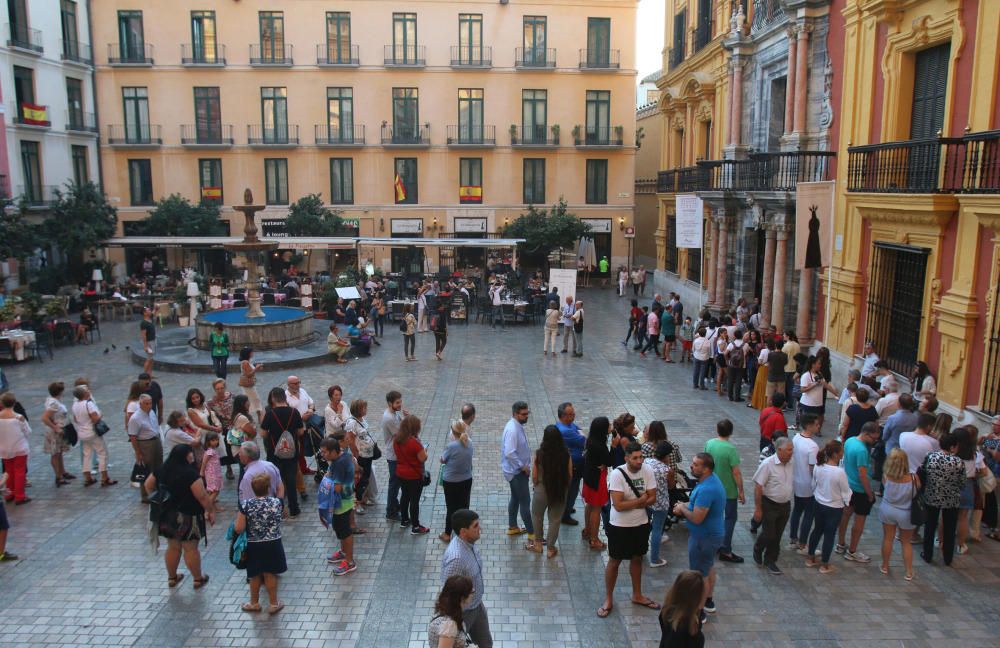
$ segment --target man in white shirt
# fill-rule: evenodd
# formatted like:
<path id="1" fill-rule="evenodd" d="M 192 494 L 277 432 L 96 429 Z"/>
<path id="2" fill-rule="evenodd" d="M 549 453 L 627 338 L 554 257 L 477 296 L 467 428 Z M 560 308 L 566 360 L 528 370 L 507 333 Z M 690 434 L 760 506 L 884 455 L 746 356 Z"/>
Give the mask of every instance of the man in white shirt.
<path id="1" fill-rule="evenodd" d="M 499 319 L 502 330 L 505 330 L 505 322 L 503 318 L 502 307 L 502 297 L 503 285 L 498 282 L 491 286 L 489 293 L 492 307 L 492 328 L 496 330 L 496 323 Z"/>
<path id="2" fill-rule="evenodd" d="M 569 339 L 572 339 L 574 356 L 577 352 L 577 340 L 574 328 L 574 322 L 573 317 L 575 313 L 575 304 L 573 296 L 567 296 L 561 310 L 561 318 L 560 322 L 563 327 L 564 342 L 563 346 L 562 353 L 568 353 Z"/>
<path id="3" fill-rule="evenodd" d="M 711 353 L 711 344 L 707 337 L 707 332 L 704 328 L 700 328 L 696 333 L 692 346 L 692 353 L 694 361 L 694 376 L 693 385 L 694 389 L 708 390 L 704 383 L 708 373 L 708 365 Z"/>
<path id="4" fill-rule="evenodd" d="M 882 385 L 886 390 L 886 395 L 879 399 L 875 406 L 876 411 L 879 415 L 878 422 L 880 427 L 884 427 L 889 417 L 896 413 L 900 407 L 899 402 L 898 383 L 894 380 L 890 381 L 884 380 Z"/>
<path id="5" fill-rule="evenodd" d="M 301 387 L 300 379 L 296 376 L 288 376 L 287 381 L 287 388 L 285 391 L 288 405 L 298 411 L 304 423 L 313 427 L 318 430 L 325 430 L 325 420 L 315 412 L 315 403 L 304 388 Z"/>
<path id="6" fill-rule="evenodd" d="M 759 565 L 764 565 L 771 575 L 783 575 L 776 563 L 780 552 L 780 541 L 790 516 L 793 493 L 793 474 L 792 465 L 793 445 L 791 440 L 786 437 L 779 437 L 775 442 L 775 454 L 761 462 L 753 478 L 755 485 L 755 509 L 753 520 L 762 527 L 753 548 L 754 561 Z"/>
<path id="7" fill-rule="evenodd" d="M 393 442 L 394 437 L 398 434 L 401 421 L 408 413 L 402 406 L 402 396 L 400 392 L 393 390 L 386 394 L 387 407 L 382 416 L 382 424 L 384 447 L 383 454 L 387 460 L 388 468 L 388 477 L 386 514 L 386 519 L 400 521 L 399 498 L 401 484 L 396 475 L 397 460 L 394 449 Z"/>
<path id="8" fill-rule="evenodd" d="M 915 474 L 929 453 L 940 450 L 940 444 L 930 433 L 936 423 L 936 418 L 933 414 L 921 413 L 918 419 L 916 431 L 902 433 L 899 438 L 899 446 L 906 454 L 908 459 L 910 473 Z"/>
<path id="9" fill-rule="evenodd" d="M 813 437 L 818 433 L 820 425 L 819 417 L 812 413 L 803 413 L 800 418 L 801 431 L 792 438 L 793 448 L 792 464 L 793 472 L 793 488 L 794 504 L 791 516 L 790 541 L 789 549 L 796 549 L 801 555 L 805 551 L 813 520 L 815 503 L 812 486 L 812 474 L 817 461 L 818 446 Z"/>
<path id="10" fill-rule="evenodd" d="M 862 357 L 863 361 L 861 372 L 861 377 L 872 381 L 867 383 L 870 385 L 874 382 L 876 371 L 876 364 L 880 359 L 874 348 L 873 344 L 871 340 L 867 340 L 864 345 L 864 349 Z"/>

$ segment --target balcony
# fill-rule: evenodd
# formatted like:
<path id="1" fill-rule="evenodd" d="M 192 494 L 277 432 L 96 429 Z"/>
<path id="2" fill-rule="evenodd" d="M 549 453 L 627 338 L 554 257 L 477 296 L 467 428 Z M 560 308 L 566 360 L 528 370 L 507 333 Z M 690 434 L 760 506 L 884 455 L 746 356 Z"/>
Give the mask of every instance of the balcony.
<path id="1" fill-rule="evenodd" d="M 490 68 L 492 65 L 492 47 L 460 45 L 451 47 L 451 67 L 456 68 Z"/>
<path id="2" fill-rule="evenodd" d="M 612 50 L 606 49 L 579 49 L 580 54 L 579 69 L 586 71 L 616 70 L 620 68 L 620 50 L 616 49 Z"/>
<path id="3" fill-rule="evenodd" d="M 87 113 L 80 111 L 67 111 L 66 116 L 66 131 L 78 134 L 97 135 L 98 130 L 94 113 Z"/>
<path id="4" fill-rule="evenodd" d="M 127 125 L 108 125 L 108 142 L 110 146 L 139 148 L 155 148 L 162 145 L 161 126 L 146 124 Z"/>
<path id="5" fill-rule="evenodd" d="M 683 42 L 675 42 L 674 47 L 668 50 L 668 60 L 669 70 L 672 71 L 684 61 L 684 51 L 685 47 Z"/>
<path id="6" fill-rule="evenodd" d="M 765 29 L 776 23 L 785 20 L 785 14 L 782 8 L 779 4 L 779 0 L 754 0 L 753 5 L 753 19 L 751 27 L 751 32 L 756 33 Z"/>
<path id="7" fill-rule="evenodd" d="M 558 125 L 554 125 L 550 130 L 543 126 L 525 128 L 514 126 L 511 127 L 511 145 L 515 147 L 555 147 L 559 146 L 559 129 Z"/>
<path id="8" fill-rule="evenodd" d="M 353 128 L 341 127 L 336 127 L 331 128 L 329 124 L 318 124 L 314 126 L 314 140 L 316 145 L 322 147 L 360 147 L 365 145 L 365 125 L 354 125 Z"/>
<path id="9" fill-rule="evenodd" d="M 554 69 L 556 66 L 556 48 L 518 47 L 515 50 L 515 67 L 519 69 Z"/>
<path id="10" fill-rule="evenodd" d="M 426 47 L 414 45 L 386 45 L 384 48 L 384 65 L 387 67 L 424 67 L 426 63 Z"/>
<path id="11" fill-rule="evenodd" d="M 360 65 L 359 54 L 359 45 L 351 45 L 347 48 L 340 47 L 333 43 L 317 44 L 317 65 L 323 67 L 357 67 Z"/>
<path id="12" fill-rule="evenodd" d="M 251 44 L 249 47 L 249 61 L 251 66 L 262 67 L 289 67 L 293 66 L 293 46 L 289 44 L 281 46 L 277 45 L 263 47 L 259 44 Z"/>
<path id="13" fill-rule="evenodd" d="M 657 193 L 680 193 L 722 191 L 779 192 L 794 193 L 799 182 L 817 182 L 829 179 L 829 171 L 836 153 L 828 151 L 800 151 L 754 154 L 743 160 L 719 160 L 699 161 L 696 166 L 660 171 L 657 178 Z"/>
<path id="14" fill-rule="evenodd" d="M 182 52 L 181 62 L 183 66 L 192 67 L 224 67 L 226 63 L 225 45 L 219 44 L 207 47 L 202 44 L 186 44 L 181 44 Z"/>
<path id="15" fill-rule="evenodd" d="M 7 23 L 6 28 L 8 36 L 7 47 L 14 48 L 33 55 L 41 55 L 44 51 L 41 30 L 31 29 L 24 26 L 15 24 Z"/>
<path id="16" fill-rule="evenodd" d="M 108 61 L 109 65 L 120 66 L 129 66 L 138 67 L 151 66 L 154 64 L 153 53 L 153 46 L 150 44 L 139 44 L 135 45 L 114 43 L 108 44 Z"/>
<path id="17" fill-rule="evenodd" d="M 697 25 L 694 31 L 694 51 L 698 52 L 712 41 L 712 24 L 711 20 L 700 20 Z"/>
<path id="18" fill-rule="evenodd" d="M 447 128 L 446 145 L 456 147 L 491 147 L 495 146 L 495 126 L 491 125 L 449 125 Z"/>
<path id="19" fill-rule="evenodd" d="M 231 147 L 234 143 L 233 126 L 226 124 L 210 124 L 199 127 L 195 125 L 181 125 L 181 144 L 186 147 L 193 148 L 224 148 Z"/>
<path id="20" fill-rule="evenodd" d="M 65 62 L 90 67 L 94 64 L 92 49 L 89 44 L 72 41 L 61 40 L 61 60 Z"/>
<path id="21" fill-rule="evenodd" d="M 576 125 L 573 130 L 574 144 L 578 147 L 618 148 L 623 146 L 623 138 L 624 128 L 621 126 L 585 126 Z"/>
<path id="22" fill-rule="evenodd" d="M 28 207 L 34 209 L 44 209 L 50 207 L 55 201 L 55 192 L 59 187 L 52 185 L 36 185 L 20 185 L 17 189 L 17 196 Z"/>
<path id="23" fill-rule="evenodd" d="M 429 126 L 418 127 L 414 125 L 409 125 L 397 127 L 388 124 L 384 124 L 381 129 L 381 142 L 383 146 L 392 147 L 430 147 L 429 130 Z"/>
<path id="24" fill-rule="evenodd" d="M 289 125 L 279 128 L 270 127 L 266 128 L 260 125 L 248 125 L 247 130 L 247 137 L 248 145 L 258 147 L 285 148 L 291 148 L 299 146 L 299 129 L 298 125 Z"/>
<path id="25" fill-rule="evenodd" d="M 24 102 L 15 105 L 13 120 L 15 125 L 22 127 L 37 129 L 49 129 L 51 126 L 51 114 L 48 106 Z"/>

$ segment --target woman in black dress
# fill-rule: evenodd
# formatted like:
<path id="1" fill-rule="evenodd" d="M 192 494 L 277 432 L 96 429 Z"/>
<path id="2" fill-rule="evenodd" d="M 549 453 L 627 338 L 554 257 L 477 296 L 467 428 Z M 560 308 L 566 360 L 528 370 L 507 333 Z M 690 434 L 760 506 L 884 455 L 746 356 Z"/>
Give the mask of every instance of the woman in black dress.
<path id="1" fill-rule="evenodd" d="M 668 591 L 660 612 L 659 621 L 662 633 L 659 648 L 704 648 L 705 642 L 702 627 L 703 606 L 706 599 L 706 590 L 704 578 L 699 572 L 688 570 L 680 573 Z"/>

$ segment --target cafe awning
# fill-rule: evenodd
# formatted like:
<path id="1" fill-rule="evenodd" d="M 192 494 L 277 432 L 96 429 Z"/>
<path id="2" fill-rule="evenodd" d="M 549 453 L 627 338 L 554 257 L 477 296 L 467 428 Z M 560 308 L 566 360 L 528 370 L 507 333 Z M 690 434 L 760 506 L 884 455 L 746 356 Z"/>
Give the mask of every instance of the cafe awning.
<path id="1" fill-rule="evenodd" d="M 494 247 L 507 248 L 514 247 L 519 243 L 525 242 L 525 239 L 514 238 L 508 239 L 468 238 L 399 238 L 377 237 L 364 237 L 356 239 L 359 246 L 411 247 L 415 246 L 432 247 Z"/>
<path id="2" fill-rule="evenodd" d="M 108 247 L 208 249 L 221 248 L 227 245 L 239 243 L 243 239 L 238 237 L 166 237 L 127 236 L 111 238 L 104 244 Z M 261 237 L 262 241 L 277 244 L 278 248 L 302 250 L 354 249 L 356 239 L 352 237 Z"/>

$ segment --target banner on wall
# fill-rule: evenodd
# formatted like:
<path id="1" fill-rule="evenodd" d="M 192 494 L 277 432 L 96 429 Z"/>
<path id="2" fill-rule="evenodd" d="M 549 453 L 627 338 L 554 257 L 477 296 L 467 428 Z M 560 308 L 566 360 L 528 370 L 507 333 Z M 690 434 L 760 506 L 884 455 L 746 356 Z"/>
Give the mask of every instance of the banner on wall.
<path id="1" fill-rule="evenodd" d="M 703 245 L 704 208 L 702 199 L 694 194 L 680 194 L 676 196 L 675 209 L 676 247 L 681 248 L 701 249 Z"/>
<path id="2" fill-rule="evenodd" d="M 576 289 L 577 271 L 574 269 L 550 269 L 549 284 L 549 292 L 552 292 L 553 287 L 557 287 L 560 300 L 560 306 L 563 304 L 567 296 L 576 296 Z"/>
<path id="3" fill-rule="evenodd" d="M 818 268 L 830 267 L 832 257 L 834 202 L 834 191 L 835 183 L 831 181 L 820 182 L 798 183 L 796 191 L 795 250 L 795 269 Z"/>

